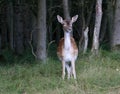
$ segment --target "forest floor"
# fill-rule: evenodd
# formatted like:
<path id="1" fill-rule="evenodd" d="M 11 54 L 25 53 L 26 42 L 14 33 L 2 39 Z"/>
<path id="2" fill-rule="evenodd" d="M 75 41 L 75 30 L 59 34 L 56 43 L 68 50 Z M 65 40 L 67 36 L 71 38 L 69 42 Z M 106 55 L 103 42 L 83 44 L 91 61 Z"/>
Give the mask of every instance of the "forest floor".
<path id="1" fill-rule="evenodd" d="M 5 51 L 6 64 L 4 61 L 0 61 L 0 94 L 120 94 L 120 52 L 100 51 L 100 55 L 97 57 L 93 56 L 89 53 L 83 55 L 79 55 L 79 56 L 76 62 L 76 67 L 77 79 L 75 80 L 72 78 L 68 80 L 66 77 L 64 80 L 61 77 L 62 70 L 61 67 L 62 67 L 60 62 L 57 57 L 53 47 L 53 49 L 49 53 L 47 61 L 43 63 L 35 60 L 31 53 L 27 53 L 23 56 L 19 57 L 15 56 L 13 58 L 12 53 L 8 53 L 8 51 Z"/>

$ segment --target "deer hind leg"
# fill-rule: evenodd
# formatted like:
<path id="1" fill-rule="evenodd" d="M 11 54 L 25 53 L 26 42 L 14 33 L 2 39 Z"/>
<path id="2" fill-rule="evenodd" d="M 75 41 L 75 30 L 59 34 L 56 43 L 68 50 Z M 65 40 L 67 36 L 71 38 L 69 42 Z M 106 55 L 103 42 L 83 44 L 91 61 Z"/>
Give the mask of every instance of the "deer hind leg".
<path id="1" fill-rule="evenodd" d="M 62 77 L 64 80 L 65 76 L 65 61 L 62 61 Z"/>
<path id="2" fill-rule="evenodd" d="M 72 72 L 74 79 L 76 79 L 76 75 L 75 66 L 75 61 L 73 61 L 75 60 L 71 61 Z"/>
<path id="3" fill-rule="evenodd" d="M 69 66 L 70 65 L 66 63 L 65 66 L 67 70 L 68 78 L 69 80 L 72 75 L 71 69 L 71 65 Z"/>

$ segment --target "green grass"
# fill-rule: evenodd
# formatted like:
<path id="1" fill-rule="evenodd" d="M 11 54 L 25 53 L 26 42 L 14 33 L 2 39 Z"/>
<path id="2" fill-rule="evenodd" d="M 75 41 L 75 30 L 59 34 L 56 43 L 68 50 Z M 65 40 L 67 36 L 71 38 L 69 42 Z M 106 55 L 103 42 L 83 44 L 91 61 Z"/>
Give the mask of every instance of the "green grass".
<path id="1" fill-rule="evenodd" d="M 31 53 L 26 53 L 26 55 L 24 56 L 19 57 L 15 56 L 14 57 L 10 54 L 8 52 L 6 56 L 5 56 L 7 60 L 7 64 L 2 64 L 6 62 L 1 62 L 0 69 L 0 94 L 120 94 L 120 52 L 113 52 L 101 51 L 101 53 L 99 57 L 94 57 L 89 53 L 88 53 L 84 55 L 79 55 L 79 57 L 77 60 L 76 64 L 77 80 L 72 79 L 68 80 L 67 79 L 63 80 L 62 81 L 61 74 L 62 70 L 60 61 L 57 58 L 55 53 L 53 52 L 50 57 L 50 54 L 45 64 L 41 62 L 37 61 L 35 61 L 33 55 L 32 57 Z"/>

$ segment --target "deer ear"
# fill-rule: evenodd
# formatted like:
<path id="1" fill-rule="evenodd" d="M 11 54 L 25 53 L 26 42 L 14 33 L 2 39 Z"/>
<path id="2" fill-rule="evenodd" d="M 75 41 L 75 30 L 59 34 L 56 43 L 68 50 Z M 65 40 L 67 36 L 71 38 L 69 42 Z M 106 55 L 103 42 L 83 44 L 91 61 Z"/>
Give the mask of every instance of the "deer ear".
<path id="1" fill-rule="evenodd" d="M 63 18 L 61 16 L 57 15 L 58 23 L 59 21 L 62 25 L 63 23 Z"/>
<path id="2" fill-rule="evenodd" d="M 73 16 L 71 21 L 72 21 L 73 24 L 77 19 L 78 17 L 78 15 L 75 15 L 76 16 Z"/>

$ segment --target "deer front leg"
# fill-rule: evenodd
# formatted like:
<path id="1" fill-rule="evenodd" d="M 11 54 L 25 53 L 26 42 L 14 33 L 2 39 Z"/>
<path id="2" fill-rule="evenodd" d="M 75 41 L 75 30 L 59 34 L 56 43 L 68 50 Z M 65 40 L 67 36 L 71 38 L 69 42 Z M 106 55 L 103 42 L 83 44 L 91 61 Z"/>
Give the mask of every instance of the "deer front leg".
<path id="1" fill-rule="evenodd" d="M 75 67 L 75 63 L 74 59 L 71 63 L 72 67 L 71 65 L 72 69 L 72 73 L 74 77 L 75 80 L 76 78 L 76 74 Z"/>
<path id="2" fill-rule="evenodd" d="M 62 61 L 62 77 L 64 80 L 65 76 L 65 61 Z"/>

